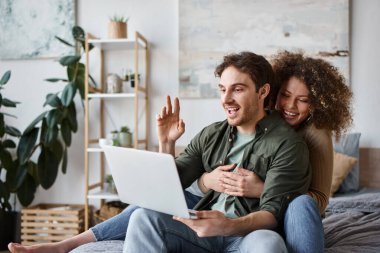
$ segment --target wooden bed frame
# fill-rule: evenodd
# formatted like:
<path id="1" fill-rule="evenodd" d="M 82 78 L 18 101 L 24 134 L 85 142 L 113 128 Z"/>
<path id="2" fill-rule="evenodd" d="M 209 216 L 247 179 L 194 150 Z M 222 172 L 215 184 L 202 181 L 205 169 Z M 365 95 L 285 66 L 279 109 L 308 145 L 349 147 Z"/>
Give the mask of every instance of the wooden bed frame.
<path id="1" fill-rule="evenodd" d="M 359 161 L 359 166 L 360 170 L 359 181 L 360 187 L 380 188 L 380 148 L 368 148 L 362 147 L 364 148 L 360 148 Z"/>

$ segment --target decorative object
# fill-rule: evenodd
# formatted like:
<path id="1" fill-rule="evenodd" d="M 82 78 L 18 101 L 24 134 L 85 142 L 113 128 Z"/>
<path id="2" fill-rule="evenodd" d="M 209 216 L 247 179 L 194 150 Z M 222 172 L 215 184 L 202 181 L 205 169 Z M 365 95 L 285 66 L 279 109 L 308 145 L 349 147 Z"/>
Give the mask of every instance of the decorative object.
<path id="1" fill-rule="evenodd" d="M 120 131 L 119 134 L 119 142 L 120 146 L 125 147 L 132 147 L 132 134 L 127 126 L 123 126 Z"/>
<path id="2" fill-rule="evenodd" d="M 107 174 L 109 175 L 106 175 L 106 179 L 105 181 L 107 185 L 106 190 L 108 192 L 113 193 L 117 193 L 116 185 L 115 184 L 111 174 Z"/>
<path id="3" fill-rule="evenodd" d="M 59 0 L 53 1 L 49 0 L 41 2 L 40 0 L 18 0 L 16 1 L 0 1 L 0 15 L 1 19 L 0 26 L 0 59 L 27 59 L 38 58 L 57 57 L 74 52 L 74 48 L 68 48 L 59 43 L 55 38 L 56 34 L 64 38 L 69 37 L 71 29 L 75 23 L 75 0 Z"/>
<path id="4" fill-rule="evenodd" d="M 127 24 L 128 18 L 123 16 L 118 16 L 116 15 L 111 18 L 109 23 L 108 26 L 108 37 L 112 39 L 128 38 L 127 28 Z"/>
<path id="5" fill-rule="evenodd" d="M 136 74 L 139 81 L 141 80 L 141 75 L 139 74 L 133 73 L 129 75 L 129 79 L 131 84 L 131 87 L 134 88 L 135 86 Z"/>
<path id="6" fill-rule="evenodd" d="M 116 130 L 112 130 L 114 131 L 111 131 L 108 137 L 109 141 L 110 139 L 113 146 L 118 146 L 120 145 L 119 140 L 119 132 Z"/>
<path id="7" fill-rule="evenodd" d="M 107 82 L 106 80 L 107 88 L 107 93 L 120 93 L 122 90 L 122 79 L 116 74 L 112 73 L 107 75 Z"/>
<path id="8" fill-rule="evenodd" d="M 224 0 L 206 0 L 201 3 L 197 0 L 179 1 L 179 96 L 187 98 L 215 98 L 219 96 L 217 81 L 214 76 L 215 67 L 227 53 L 245 51 L 251 51 L 268 57 L 282 49 L 292 50 L 303 49 L 308 56 L 323 58 L 339 68 L 348 80 L 349 76 L 349 1 L 345 0 L 332 1 L 328 0 L 315 1 L 305 0 L 289 0 L 285 1 L 269 0 L 238 0 L 234 1 Z"/>
<path id="9" fill-rule="evenodd" d="M 336 192 L 343 181 L 350 172 L 355 164 L 357 163 L 357 159 L 353 157 L 345 155 L 345 154 L 334 152 L 333 165 L 333 175 L 332 179 L 331 192 L 330 194 L 331 196 Z"/>
<path id="10" fill-rule="evenodd" d="M 82 205 L 45 204 L 41 204 L 31 207 L 22 209 L 21 238 L 23 245 L 30 245 L 45 242 L 57 242 L 74 236 L 84 231 L 84 206 Z"/>

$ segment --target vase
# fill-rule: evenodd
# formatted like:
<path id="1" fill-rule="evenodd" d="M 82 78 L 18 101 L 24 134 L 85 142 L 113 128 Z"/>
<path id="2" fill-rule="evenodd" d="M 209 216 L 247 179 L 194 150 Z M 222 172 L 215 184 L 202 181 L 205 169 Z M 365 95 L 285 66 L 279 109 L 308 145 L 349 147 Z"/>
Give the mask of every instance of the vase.
<path id="1" fill-rule="evenodd" d="M 110 21 L 108 25 L 108 37 L 112 39 L 127 38 L 127 23 L 123 22 L 118 22 Z"/>
<path id="2" fill-rule="evenodd" d="M 119 142 L 120 146 L 125 147 L 132 147 L 132 135 L 131 133 L 123 132 L 119 132 Z"/>

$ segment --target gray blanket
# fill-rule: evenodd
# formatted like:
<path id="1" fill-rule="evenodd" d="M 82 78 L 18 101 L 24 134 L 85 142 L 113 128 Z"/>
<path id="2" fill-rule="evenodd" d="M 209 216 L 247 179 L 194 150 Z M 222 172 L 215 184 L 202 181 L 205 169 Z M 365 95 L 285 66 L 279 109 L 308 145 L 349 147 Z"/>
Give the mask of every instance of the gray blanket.
<path id="1" fill-rule="evenodd" d="M 331 199 L 326 212 L 326 217 L 323 221 L 325 231 L 326 245 L 326 253 L 348 253 L 352 252 L 375 253 L 380 253 L 380 193 L 368 193 L 355 196 L 341 197 Z"/>

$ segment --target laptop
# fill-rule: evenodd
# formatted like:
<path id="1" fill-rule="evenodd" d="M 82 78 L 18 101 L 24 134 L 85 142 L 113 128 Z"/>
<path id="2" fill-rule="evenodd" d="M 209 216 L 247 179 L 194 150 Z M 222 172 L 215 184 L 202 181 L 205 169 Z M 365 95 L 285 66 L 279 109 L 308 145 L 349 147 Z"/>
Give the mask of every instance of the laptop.
<path id="1" fill-rule="evenodd" d="M 129 148 L 107 145 L 100 143 L 103 150 L 117 189 L 120 200 L 125 203 L 132 204 L 149 209 L 185 218 L 196 218 L 195 211 L 187 209 L 185 198 L 173 156 L 167 154 Z"/>

